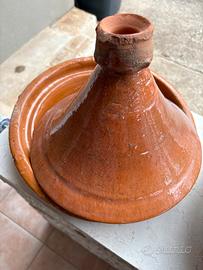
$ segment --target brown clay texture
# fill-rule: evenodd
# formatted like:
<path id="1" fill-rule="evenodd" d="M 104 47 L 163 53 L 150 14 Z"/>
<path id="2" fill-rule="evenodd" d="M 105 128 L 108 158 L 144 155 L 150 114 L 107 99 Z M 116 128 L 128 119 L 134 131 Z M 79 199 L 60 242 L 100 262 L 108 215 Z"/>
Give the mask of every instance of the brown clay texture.
<path id="1" fill-rule="evenodd" d="M 114 223 L 123 223 L 143 220 L 157 215 L 167 210 L 176 204 L 190 191 L 199 173 L 201 162 L 201 151 L 200 144 L 192 118 L 187 106 L 177 92 L 161 79 L 153 75 L 148 67 L 152 58 L 152 27 L 149 21 L 141 16 L 129 14 L 120 14 L 103 19 L 97 28 L 97 38 L 95 54 L 95 58 L 98 64 L 84 88 L 84 79 L 78 88 L 76 86 L 82 76 L 79 70 L 87 66 L 89 60 L 73 61 L 66 64 L 75 84 L 60 84 L 59 76 L 50 76 L 51 72 L 56 72 L 54 68 L 46 73 L 49 77 L 46 90 L 48 95 L 48 85 L 52 85 L 53 81 L 57 85 L 49 99 L 42 99 L 38 111 L 34 113 L 33 118 L 21 120 L 21 125 L 28 121 L 26 125 L 32 124 L 27 141 L 21 141 L 29 155 L 31 143 L 31 166 L 32 177 L 28 177 L 28 170 L 23 171 L 14 148 L 19 143 L 13 135 L 17 132 L 14 124 L 18 116 L 22 118 L 18 111 L 27 101 L 31 90 L 33 94 L 29 101 L 33 104 L 39 102 L 40 95 L 44 84 L 40 82 L 46 77 L 44 74 L 30 85 L 25 95 L 15 109 L 10 132 L 11 148 L 21 173 L 36 190 L 41 187 L 55 203 L 72 213 L 91 220 Z M 82 87 L 79 94 L 71 96 L 72 92 L 76 92 Z M 34 93 L 38 86 L 38 95 Z M 35 177 L 40 186 L 36 185 Z"/>

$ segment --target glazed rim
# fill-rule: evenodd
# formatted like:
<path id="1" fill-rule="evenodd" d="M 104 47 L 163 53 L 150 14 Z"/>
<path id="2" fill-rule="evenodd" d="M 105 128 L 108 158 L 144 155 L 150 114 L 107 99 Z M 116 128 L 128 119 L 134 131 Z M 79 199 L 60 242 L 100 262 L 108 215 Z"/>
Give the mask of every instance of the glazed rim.
<path id="1" fill-rule="evenodd" d="M 16 104 L 12 115 L 9 133 L 9 139 L 11 151 L 17 168 L 22 177 L 31 189 L 41 197 L 47 198 L 45 194 L 42 190 L 34 176 L 30 162 L 30 158 L 29 154 L 32 135 L 36 124 L 47 111 L 43 111 L 43 104 L 48 100 L 49 96 L 53 95 L 57 88 L 48 88 L 55 84 L 60 86 L 66 83 L 71 83 L 75 80 L 78 85 L 72 86 L 76 88 L 77 93 L 81 89 L 89 77 L 96 65 L 92 57 L 87 57 L 64 62 L 53 67 L 44 72 L 31 82 L 20 96 Z M 156 82 L 164 96 L 174 103 L 193 121 L 192 116 L 187 106 L 181 97 L 179 93 L 164 80 L 157 75 L 153 73 Z M 60 99 L 54 99 L 55 104 L 49 104 L 49 108 L 47 110 L 54 106 Z M 75 88 L 73 89 L 73 92 L 68 94 L 73 96 Z M 64 95 L 60 98 L 63 99 Z"/>
<path id="2" fill-rule="evenodd" d="M 136 14 L 120 13 L 122 14 L 118 14 L 111 16 L 109 16 L 105 18 L 98 24 L 97 29 L 102 32 L 106 37 L 110 38 L 115 37 L 115 41 L 117 37 L 122 38 L 131 38 L 139 40 L 140 39 L 144 39 L 145 40 L 151 38 L 153 31 L 153 26 L 151 22 L 149 20 L 142 16 Z"/>

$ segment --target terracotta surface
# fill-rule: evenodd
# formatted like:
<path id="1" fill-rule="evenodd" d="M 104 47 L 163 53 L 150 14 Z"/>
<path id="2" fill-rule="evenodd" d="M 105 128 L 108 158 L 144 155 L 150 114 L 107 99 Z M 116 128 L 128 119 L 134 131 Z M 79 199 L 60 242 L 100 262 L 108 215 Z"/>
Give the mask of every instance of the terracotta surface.
<path id="1" fill-rule="evenodd" d="M 34 128 L 38 123 L 46 111 L 59 101 L 66 97 L 71 101 L 78 92 L 86 82 L 95 66 L 95 63 L 91 57 L 81 58 L 64 62 L 53 67 L 44 72 L 31 82 L 19 97 L 12 114 L 9 132 L 9 139 L 11 151 L 14 159 L 15 164 L 23 178 L 34 191 L 41 197 L 45 198 L 45 196 L 34 176 L 30 161 L 30 146 Z"/>
<path id="2" fill-rule="evenodd" d="M 97 39 L 95 55 L 96 61 L 100 64 L 96 67 L 87 84 L 73 100 L 73 93 L 81 89 L 93 69 L 94 63 L 90 58 L 70 61 L 49 70 L 33 81 L 20 98 L 14 110 L 10 131 L 10 145 L 17 166 L 21 174 L 31 187 L 40 194 L 41 190 L 36 182 L 29 160 L 29 149 L 34 127 L 40 122 L 35 130 L 31 151 L 31 159 L 36 178 L 45 192 L 58 204 L 70 212 L 88 219 L 114 223 L 122 223 L 146 219 L 159 214 L 175 205 L 187 194 L 192 187 L 199 172 L 201 160 L 201 151 L 199 142 L 191 115 L 186 105 L 177 92 L 157 76 L 153 77 L 148 67 L 152 58 L 152 25 L 141 16 L 124 14 L 111 17 L 104 19 L 97 28 Z"/>
<path id="3" fill-rule="evenodd" d="M 0 235 L 0 249 L 1 253 L 0 260 L 0 265 L 1 269 L 22 270 L 28 269 L 29 266 L 34 257 L 35 257 L 41 248 L 42 244 L 39 240 L 34 237 L 7 217 L 0 212 L 0 227 L 2 231 Z M 24 250 L 24 252 L 21 251 Z"/>
<path id="4" fill-rule="evenodd" d="M 13 189 L 11 189 L 11 190 L 5 199 L 0 202 L 0 212 L 5 215 L 18 225 L 36 238 L 40 240 L 41 242 L 45 242 L 45 241 L 53 229 L 51 225 L 46 221 L 42 215 L 33 208 Z"/>

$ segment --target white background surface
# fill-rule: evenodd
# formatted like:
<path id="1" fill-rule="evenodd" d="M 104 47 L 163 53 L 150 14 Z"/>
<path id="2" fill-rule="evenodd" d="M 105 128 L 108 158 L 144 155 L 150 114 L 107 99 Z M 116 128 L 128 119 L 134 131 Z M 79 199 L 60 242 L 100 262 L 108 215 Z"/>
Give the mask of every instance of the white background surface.
<path id="1" fill-rule="evenodd" d="M 51 24 L 57 19 L 68 11 L 74 4 L 74 0 L 33 0 L 35 1 L 27 0 L 0 0 L 0 63 L 2 62 L 13 53 L 21 46 L 31 38 L 45 27 Z M 18 64 L 24 64 L 23 62 Z"/>

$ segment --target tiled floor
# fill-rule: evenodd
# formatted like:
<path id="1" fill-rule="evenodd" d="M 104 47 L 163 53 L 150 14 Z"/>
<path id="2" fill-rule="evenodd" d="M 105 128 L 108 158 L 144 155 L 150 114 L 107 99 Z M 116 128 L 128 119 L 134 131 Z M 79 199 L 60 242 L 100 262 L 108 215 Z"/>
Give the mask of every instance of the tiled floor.
<path id="1" fill-rule="evenodd" d="M 79 245 L 62 233 L 55 229 L 12 188 L 0 180 L 0 269 L 7 270 L 56 270 L 74 270 L 78 269 L 85 270 L 108 270 L 112 269 L 109 265 L 104 262 Z"/>

